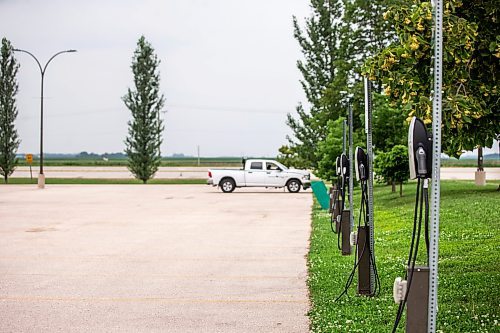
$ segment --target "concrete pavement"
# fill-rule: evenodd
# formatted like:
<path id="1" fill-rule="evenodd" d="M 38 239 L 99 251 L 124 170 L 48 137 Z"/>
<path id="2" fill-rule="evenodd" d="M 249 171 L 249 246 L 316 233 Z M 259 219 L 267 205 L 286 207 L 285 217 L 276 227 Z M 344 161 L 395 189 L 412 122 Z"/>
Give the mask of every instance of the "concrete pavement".
<path id="1" fill-rule="evenodd" d="M 310 207 L 312 203 L 311 193 L 288 194 L 281 190 L 237 189 L 233 194 L 224 194 L 209 186 L 67 185 L 49 185 L 44 191 L 28 186 L 0 186 L 0 332 L 304 332 L 308 331 L 308 309 L 306 256 L 310 229 Z"/>

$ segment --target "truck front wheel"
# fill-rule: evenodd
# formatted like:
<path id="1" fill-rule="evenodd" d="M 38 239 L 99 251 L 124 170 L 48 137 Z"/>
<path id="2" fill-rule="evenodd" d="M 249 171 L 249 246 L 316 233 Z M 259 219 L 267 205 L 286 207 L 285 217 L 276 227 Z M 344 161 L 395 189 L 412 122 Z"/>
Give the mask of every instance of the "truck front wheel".
<path id="1" fill-rule="evenodd" d="M 225 178 L 223 179 L 222 179 L 219 185 L 221 189 L 224 193 L 229 193 L 233 192 L 236 186 L 235 185 L 235 181 L 231 178 Z"/>
<path id="2" fill-rule="evenodd" d="M 299 180 L 295 179 L 292 179 L 288 181 L 286 186 L 287 186 L 288 191 L 292 193 L 296 193 L 300 191 L 301 186 L 301 182 Z"/>

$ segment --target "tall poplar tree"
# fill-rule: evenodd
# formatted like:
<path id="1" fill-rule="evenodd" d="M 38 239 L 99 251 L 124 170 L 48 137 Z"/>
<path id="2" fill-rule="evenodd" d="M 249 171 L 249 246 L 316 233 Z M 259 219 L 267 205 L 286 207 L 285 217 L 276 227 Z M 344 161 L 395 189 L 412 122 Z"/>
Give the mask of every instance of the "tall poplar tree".
<path id="1" fill-rule="evenodd" d="M 134 77 L 134 90 L 129 88 L 127 94 L 122 98 L 125 104 L 132 114 L 133 119 L 128 122 L 128 135 L 125 141 L 126 145 L 125 151 L 128 157 L 128 168 L 133 173 L 136 178 L 141 180 L 145 183 L 154 176 L 160 164 L 161 159 L 160 146 L 162 142 L 162 136 L 163 126 L 160 116 L 160 112 L 165 102 L 164 96 L 160 92 L 160 77 L 158 67 L 160 62 L 151 45 L 142 35 L 137 43 L 137 47 L 134 53 L 132 64 L 131 66 Z"/>
<path id="2" fill-rule="evenodd" d="M 17 131 L 14 124 L 18 114 L 16 103 L 16 95 L 18 91 L 18 84 L 16 78 L 19 66 L 16 61 L 13 54 L 13 48 L 9 40 L 3 37 L 0 53 L 1 53 L 0 60 L 0 175 L 2 175 L 6 184 L 8 182 L 8 178 L 13 172 L 18 163 L 18 159 L 16 157 L 16 153 L 20 143 Z"/>

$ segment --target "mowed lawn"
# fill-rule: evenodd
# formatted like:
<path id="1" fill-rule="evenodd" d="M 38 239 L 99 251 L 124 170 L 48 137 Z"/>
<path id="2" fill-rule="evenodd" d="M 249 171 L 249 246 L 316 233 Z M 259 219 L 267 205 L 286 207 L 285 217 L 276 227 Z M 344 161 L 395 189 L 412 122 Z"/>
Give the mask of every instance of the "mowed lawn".
<path id="1" fill-rule="evenodd" d="M 130 178 L 98 178 L 94 179 L 90 178 L 46 178 L 46 184 L 50 185 L 51 184 L 83 185 L 104 185 L 108 184 L 113 185 L 121 185 L 144 184 L 141 180 Z M 187 185 L 204 184 L 208 183 L 206 179 L 194 179 L 188 178 L 184 179 L 170 178 L 167 179 L 162 178 L 158 179 L 152 179 L 147 182 L 147 184 L 160 185 L 176 185 L 189 184 Z M 12 185 L 27 184 L 37 184 L 37 175 L 35 175 L 33 179 L 27 178 L 9 178 L 8 183 Z M 6 184 L 2 181 L 0 181 L 0 186 Z"/>
<path id="2" fill-rule="evenodd" d="M 439 293 L 438 332 L 500 332 L 500 194 L 497 183 L 478 188 L 472 182 L 458 181 L 442 181 L 441 186 L 441 197 L 439 265 Z M 334 303 L 334 299 L 341 293 L 353 265 L 353 256 L 343 257 L 337 249 L 337 235 L 331 232 L 328 212 L 320 210 L 316 202 L 313 211 L 313 227 L 309 257 L 309 284 L 312 307 L 310 314 L 312 332 L 391 332 L 397 309 L 392 297 L 392 288 L 395 277 L 404 275 L 411 237 L 416 183 L 412 182 L 404 186 L 404 195 L 401 199 L 398 193 L 391 193 L 390 187 L 378 186 L 374 189 L 375 229 L 375 253 L 382 286 L 380 296 L 372 298 L 356 296 L 357 278 L 353 283 L 348 296 Z M 359 189 L 355 195 L 355 216 L 356 226 L 359 213 Z M 405 322 L 403 317 L 398 332 L 404 332 Z M 425 243 L 421 241 L 419 253 L 424 255 Z M 419 263 L 424 263 L 426 257 L 419 255 Z"/>

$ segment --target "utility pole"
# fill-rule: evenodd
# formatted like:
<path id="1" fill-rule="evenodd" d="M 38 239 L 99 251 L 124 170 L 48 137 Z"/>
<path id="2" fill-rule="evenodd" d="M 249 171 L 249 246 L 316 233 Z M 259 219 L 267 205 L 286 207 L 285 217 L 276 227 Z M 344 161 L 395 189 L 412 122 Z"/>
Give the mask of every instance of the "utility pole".
<path id="1" fill-rule="evenodd" d="M 197 149 L 198 163 L 197 162 L 199 168 L 200 164 L 200 147 L 198 144 Z"/>

